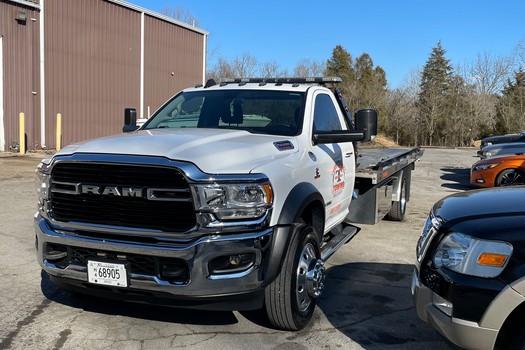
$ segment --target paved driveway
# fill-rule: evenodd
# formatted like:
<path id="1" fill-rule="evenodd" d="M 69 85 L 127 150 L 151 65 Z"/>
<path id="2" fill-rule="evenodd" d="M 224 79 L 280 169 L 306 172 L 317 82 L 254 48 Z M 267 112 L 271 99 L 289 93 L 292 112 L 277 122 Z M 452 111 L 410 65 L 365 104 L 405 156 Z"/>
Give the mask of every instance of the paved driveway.
<path id="1" fill-rule="evenodd" d="M 430 206 L 437 200 L 448 194 L 469 189 L 468 180 L 468 169 L 475 160 L 475 149 L 426 149 L 413 174 L 412 195 L 405 223 L 383 221 L 376 225 L 363 225 L 361 231 L 352 241 L 337 252 L 327 264 L 329 269 L 326 290 L 318 304 L 310 327 L 299 332 L 286 332 L 274 330 L 256 312 L 207 312 L 122 303 L 70 294 L 55 287 L 41 271 L 35 259 L 32 217 L 35 210 L 34 169 L 39 159 L 32 157 L 0 157 L 0 349 L 277 349 L 451 349 L 438 333 L 417 318 L 410 298 L 410 278 L 417 239 Z"/>

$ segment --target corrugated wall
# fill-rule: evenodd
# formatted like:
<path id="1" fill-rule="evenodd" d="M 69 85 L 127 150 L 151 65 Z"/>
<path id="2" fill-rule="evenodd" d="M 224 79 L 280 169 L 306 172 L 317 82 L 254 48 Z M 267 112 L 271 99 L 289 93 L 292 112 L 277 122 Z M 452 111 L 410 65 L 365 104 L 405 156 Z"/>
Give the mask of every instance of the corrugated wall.
<path id="1" fill-rule="evenodd" d="M 148 117 L 148 105 L 152 114 L 163 103 L 181 89 L 202 83 L 204 48 L 203 44 L 204 40 L 203 35 L 161 20 L 146 15 L 145 22 L 145 51 L 144 58 L 145 62 L 144 93 L 144 116 Z"/>
<path id="2" fill-rule="evenodd" d="M 3 44 L 3 84 L 4 134 L 5 148 L 0 151 L 7 150 L 14 144 L 19 144 L 19 113 L 24 111 L 26 118 L 26 127 L 27 149 L 39 148 L 38 140 L 40 131 L 39 126 L 40 117 L 39 112 L 39 54 L 38 50 L 39 44 L 39 12 L 32 8 L 0 0 L 0 34 Z M 25 24 L 16 21 L 19 10 L 25 12 L 27 19 Z"/>
<path id="3" fill-rule="evenodd" d="M 140 89 L 140 13 L 108 2 L 96 0 L 45 0 L 45 45 L 46 131 L 46 147 L 55 148 L 56 113 L 62 113 L 62 146 L 87 139 L 121 132 L 123 121 L 123 111 L 125 107 L 139 106 Z"/>
<path id="4" fill-rule="evenodd" d="M 32 7 L 4 0 L 0 0 L 0 34 L 2 38 L 3 58 L 4 143 L 7 151 L 11 145 L 19 144 L 18 114 L 23 111 L 26 115 L 27 150 L 38 149 L 44 146 L 41 137 L 40 98 L 45 93 L 45 148 L 56 149 L 56 114 L 62 113 L 62 146 L 87 139 L 121 132 L 124 107 L 140 108 L 141 76 L 141 9 L 129 4 L 120 4 L 110 0 L 47 0 L 43 1 L 45 64 L 45 92 L 40 91 L 40 12 Z M 144 18 L 144 114 L 151 113 L 178 90 L 201 82 L 203 71 L 204 44 L 205 36 L 204 32 L 175 24 L 146 11 Z M 25 24 L 17 23 L 16 18 L 19 10 L 26 11 L 27 19 Z"/>

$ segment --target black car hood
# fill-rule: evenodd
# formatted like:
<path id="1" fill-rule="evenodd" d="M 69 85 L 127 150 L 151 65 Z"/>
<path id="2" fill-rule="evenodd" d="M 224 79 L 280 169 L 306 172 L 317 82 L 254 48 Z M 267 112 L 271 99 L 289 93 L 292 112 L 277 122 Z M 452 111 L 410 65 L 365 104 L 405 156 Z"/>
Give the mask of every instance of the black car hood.
<path id="1" fill-rule="evenodd" d="M 508 135 L 503 135 L 487 137 L 482 139 L 482 140 L 484 144 L 491 143 L 500 143 L 511 142 L 518 139 L 523 138 L 523 134 L 506 134 Z"/>
<path id="2" fill-rule="evenodd" d="M 441 219 L 443 228 L 452 231 L 461 232 L 476 237 L 488 239 L 505 239 L 507 235 L 515 236 L 516 234 L 525 235 L 525 187 L 521 187 L 501 188 L 494 188 L 468 191 L 451 195 L 437 202 L 432 209 L 433 215 Z"/>

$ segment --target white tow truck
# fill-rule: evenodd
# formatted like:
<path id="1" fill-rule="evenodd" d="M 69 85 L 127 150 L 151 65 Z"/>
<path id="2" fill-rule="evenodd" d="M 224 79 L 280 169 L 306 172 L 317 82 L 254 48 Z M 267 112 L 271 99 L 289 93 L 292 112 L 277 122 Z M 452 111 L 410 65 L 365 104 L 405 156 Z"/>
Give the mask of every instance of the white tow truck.
<path id="1" fill-rule="evenodd" d="M 298 331 L 308 323 L 323 289 L 325 277 L 324 262 L 360 230 L 353 223 L 373 224 L 385 217 L 402 221 L 410 194 L 411 171 L 422 152 L 419 148 L 363 149 L 357 155 L 356 142 L 370 140 L 377 131 L 377 114 L 373 109 L 356 112 L 355 124 L 335 86 L 341 78 L 280 78 L 276 79 L 237 79 L 185 89 L 168 101 L 139 129 L 136 125 L 136 111 L 126 109 L 124 134 L 69 145 L 38 166 L 40 180 L 38 212 L 35 216 L 36 243 L 38 262 L 55 284 L 74 291 L 125 300 L 213 310 L 264 310 L 275 328 Z"/>

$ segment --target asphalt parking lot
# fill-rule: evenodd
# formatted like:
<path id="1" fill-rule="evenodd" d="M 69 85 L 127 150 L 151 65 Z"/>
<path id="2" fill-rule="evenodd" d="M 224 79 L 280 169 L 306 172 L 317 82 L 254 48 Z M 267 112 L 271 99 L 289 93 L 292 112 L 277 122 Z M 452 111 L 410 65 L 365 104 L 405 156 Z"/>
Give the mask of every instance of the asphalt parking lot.
<path id="1" fill-rule="evenodd" d="M 122 303 L 70 294 L 54 286 L 41 271 L 35 257 L 34 246 L 33 215 L 35 210 L 34 170 L 40 158 L 32 156 L 16 157 L 0 156 L 0 349 L 281 349 L 452 349 L 438 333 L 417 318 L 410 296 L 410 280 L 415 253 L 415 246 L 430 206 L 437 200 L 449 194 L 470 189 L 468 182 L 470 165 L 475 161 L 475 149 L 426 149 L 413 174 L 411 200 L 408 205 L 407 217 L 403 223 L 383 221 L 375 225 L 362 225 L 362 230 L 353 240 L 338 251 L 327 264 L 328 270 L 326 289 L 319 302 L 312 323 L 304 330 L 297 332 L 277 331 L 255 312 L 210 312 Z"/>

